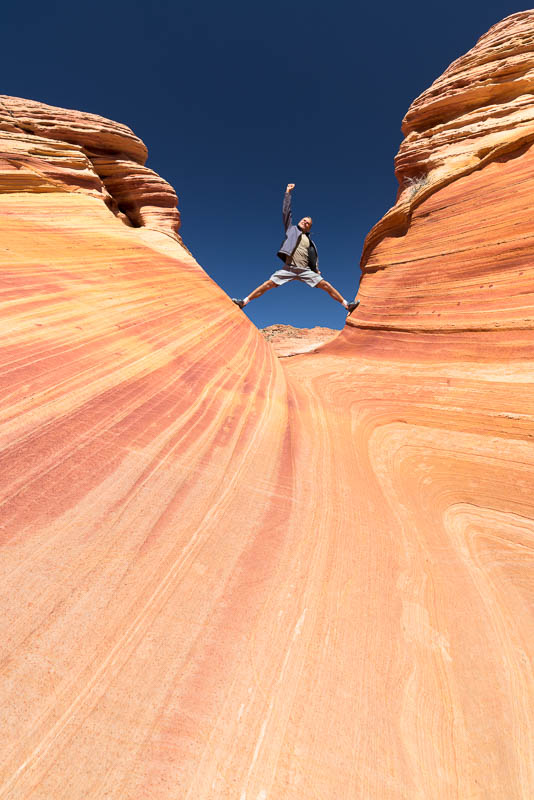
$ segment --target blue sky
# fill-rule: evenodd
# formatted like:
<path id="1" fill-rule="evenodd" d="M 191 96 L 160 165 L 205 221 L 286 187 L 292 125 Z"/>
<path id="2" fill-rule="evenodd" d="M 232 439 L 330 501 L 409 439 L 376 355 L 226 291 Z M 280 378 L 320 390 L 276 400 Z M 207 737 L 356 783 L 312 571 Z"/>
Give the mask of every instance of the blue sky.
<path id="1" fill-rule="evenodd" d="M 129 125 L 149 146 L 149 164 L 176 188 L 182 217 L 182 236 L 206 271 L 232 296 L 244 296 L 279 267 L 275 254 L 282 238 L 281 203 L 286 182 L 295 182 L 294 210 L 297 217 L 312 215 L 323 275 L 351 300 L 359 282 L 359 260 L 365 234 L 395 201 L 396 188 L 392 162 L 401 140 L 400 123 L 411 101 L 495 22 L 523 8 L 511 3 L 451 0 L 446 4 L 384 2 L 364 4 L 325 0 L 302 3 L 274 0 L 267 3 L 152 0 L 148 2 L 39 3 L 29 0 L 21 6 L 11 2 L 2 12 L 3 40 L 0 54 L 2 93 L 97 113 Z M 324 292 L 296 283 L 273 290 L 249 305 L 245 311 L 258 327 L 280 322 L 306 327 L 320 325 L 341 328 L 346 312 Z"/>

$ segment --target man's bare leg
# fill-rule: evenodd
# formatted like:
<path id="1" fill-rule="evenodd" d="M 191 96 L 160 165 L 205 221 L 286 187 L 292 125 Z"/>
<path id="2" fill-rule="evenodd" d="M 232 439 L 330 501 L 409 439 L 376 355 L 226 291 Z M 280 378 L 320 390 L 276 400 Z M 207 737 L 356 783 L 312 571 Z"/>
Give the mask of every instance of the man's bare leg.
<path id="1" fill-rule="evenodd" d="M 348 306 L 347 301 L 343 297 L 330 283 L 323 279 L 315 287 L 320 288 L 325 291 L 335 300 L 346 307 Z"/>
<path id="2" fill-rule="evenodd" d="M 269 290 L 278 286 L 275 282 L 269 279 L 259 286 L 248 295 L 248 301 L 259 298 L 262 295 Z"/>
<path id="3" fill-rule="evenodd" d="M 234 299 L 232 300 L 241 308 L 248 304 L 248 302 L 261 296 L 269 290 L 278 286 L 275 282 L 269 279 L 252 291 L 249 296 L 248 296 L 242 300 Z"/>
<path id="4" fill-rule="evenodd" d="M 359 305 L 359 301 L 348 303 L 336 289 L 330 283 L 323 279 L 315 286 L 324 290 L 334 299 L 345 307 L 350 314 Z"/>

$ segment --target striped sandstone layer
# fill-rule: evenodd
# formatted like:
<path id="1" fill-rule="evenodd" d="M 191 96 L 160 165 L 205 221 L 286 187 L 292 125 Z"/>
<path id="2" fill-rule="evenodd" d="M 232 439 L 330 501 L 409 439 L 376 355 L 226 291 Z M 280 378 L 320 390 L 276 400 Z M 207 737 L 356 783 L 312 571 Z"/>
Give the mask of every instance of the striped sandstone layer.
<path id="1" fill-rule="evenodd" d="M 339 336 L 315 353 L 278 360 L 269 344 L 182 247 L 163 232 L 125 226 L 96 193 L 81 191 L 14 191 L 0 195 L 1 336 L 2 582 L 0 799 L 273 800 L 528 798 L 534 793 L 533 569 L 534 559 L 534 420 L 530 222 L 523 212 L 534 167 L 528 148 L 514 158 L 496 160 L 440 189 L 414 210 L 406 235 L 382 238 L 373 249 L 361 285 L 362 304 Z"/>

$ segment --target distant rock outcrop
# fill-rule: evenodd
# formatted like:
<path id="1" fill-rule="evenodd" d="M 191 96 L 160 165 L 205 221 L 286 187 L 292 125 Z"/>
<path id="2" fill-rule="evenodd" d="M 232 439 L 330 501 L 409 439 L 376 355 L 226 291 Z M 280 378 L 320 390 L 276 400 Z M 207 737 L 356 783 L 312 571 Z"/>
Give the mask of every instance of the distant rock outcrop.
<path id="1" fill-rule="evenodd" d="M 4 96 L 0 103 L 0 561 L 2 569 L 0 797 L 6 800 L 447 800 L 523 800 L 534 796 L 534 260 L 534 152 L 531 123 L 534 12 L 521 12 L 498 24 L 414 103 L 405 120 L 407 136 L 398 159 L 401 187 L 397 205 L 371 232 L 364 256 L 359 305 L 340 334 L 310 354 L 279 360 L 266 340 L 178 242 L 174 192 L 143 166 L 147 151 L 128 128 L 101 118 Z"/>
<path id="2" fill-rule="evenodd" d="M 279 357 L 285 357 L 314 351 L 315 349 L 336 337 L 340 332 L 333 329 L 317 326 L 311 329 L 299 328 L 284 324 L 275 324 L 261 329 L 261 333 L 274 349 Z"/>

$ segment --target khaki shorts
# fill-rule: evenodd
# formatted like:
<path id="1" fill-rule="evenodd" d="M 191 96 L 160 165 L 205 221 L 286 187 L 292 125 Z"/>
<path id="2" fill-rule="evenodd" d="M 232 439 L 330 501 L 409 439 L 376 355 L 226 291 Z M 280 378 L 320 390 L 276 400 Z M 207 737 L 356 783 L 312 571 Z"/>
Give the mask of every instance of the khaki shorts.
<path id="1" fill-rule="evenodd" d="M 296 280 L 306 283 L 309 287 L 316 287 L 323 279 L 322 275 L 308 268 L 303 268 L 291 265 L 286 265 L 286 267 L 276 271 L 270 276 L 270 280 L 276 284 L 281 285 L 291 281 Z"/>

